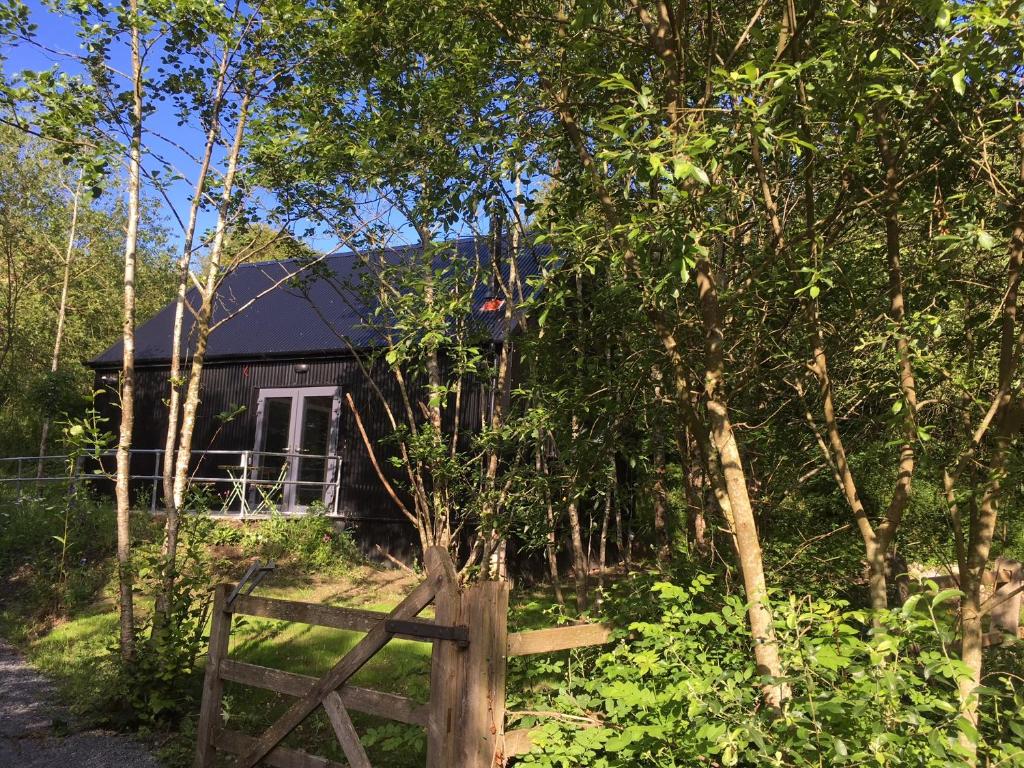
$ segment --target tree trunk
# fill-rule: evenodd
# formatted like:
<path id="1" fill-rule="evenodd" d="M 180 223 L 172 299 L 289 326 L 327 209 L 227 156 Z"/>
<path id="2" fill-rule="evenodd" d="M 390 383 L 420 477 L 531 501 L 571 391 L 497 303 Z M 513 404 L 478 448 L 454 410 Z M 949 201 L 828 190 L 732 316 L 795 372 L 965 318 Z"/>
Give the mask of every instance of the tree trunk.
<path id="1" fill-rule="evenodd" d="M 76 237 L 79 207 L 83 184 L 81 172 L 72 199 L 72 212 L 67 246 L 65 256 L 61 293 L 58 308 L 54 346 L 51 358 L 50 373 L 55 375 L 58 370 L 62 343 L 64 334 L 72 263 L 74 254 L 74 245 Z M 46 452 L 51 420 L 48 414 L 44 419 L 41 432 L 37 470 L 37 478 L 41 478 L 44 473 L 44 459 Z"/>
<path id="2" fill-rule="evenodd" d="M 568 506 L 568 513 L 575 580 L 575 587 L 577 607 L 581 613 L 588 608 L 588 589 L 589 567 L 582 541 L 582 532 L 580 519 L 578 498 L 574 496 L 570 500 Z M 571 489 L 570 493 L 575 493 L 575 489 Z"/>
<path id="3" fill-rule="evenodd" d="M 669 561 L 670 553 L 668 515 L 668 504 L 666 484 L 666 463 L 664 443 L 662 436 L 659 430 L 655 428 L 653 437 L 654 443 L 654 451 L 652 459 L 653 467 L 653 509 L 656 555 L 658 562 L 663 564 Z"/>
<path id="4" fill-rule="evenodd" d="M 966 568 L 961 573 L 961 589 L 964 593 L 961 621 L 962 642 L 961 658 L 970 673 L 959 681 L 960 712 L 976 728 L 978 723 L 978 688 L 981 684 L 983 671 L 982 646 L 982 580 L 988 561 L 996 526 L 1001 483 L 1013 434 L 1019 430 L 1021 415 L 1012 391 L 1012 383 L 1019 367 L 1018 308 L 1020 282 L 1024 265 L 1024 208 L 1020 208 L 1011 237 L 1007 289 L 1003 300 L 999 365 L 999 378 L 994 418 L 996 434 L 988 468 L 988 482 L 980 504 L 971 516 L 966 552 Z M 972 766 L 976 761 L 976 745 L 962 735 L 961 743 L 970 753 Z M 1024 161 L 1021 162 L 1020 181 L 1024 185 Z M 1020 141 L 1024 155 L 1024 133 Z"/>
<path id="5" fill-rule="evenodd" d="M 491 446 L 487 452 L 484 483 L 485 497 L 481 518 L 481 529 L 486 532 L 490 528 L 489 539 L 500 546 L 504 536 L 497 528 L 495 523 L 499 508 L 499 501 L 496 497 L 500 454 L 500 432 L 504 425 L 511 398 L 511 354 L 512 332 L 517 304 L 515 290 L 518 283 L 518 236 L 512 238 L 512 255 L 508 258 L 509 274 L 507 282 L 502 277 L 498 255 L 502 246 L 502 228 L 500 224 L 495 229 L 491 261 L 499 296 L 504 299 L 504 313 L 503 317 L 504 339 L 497 352 L 497 368 L 494 381 L 493 405 L 490 416 Z M 490 577 L 485 559 L 483 577 Z"/>
<path id="6" fill-rule="evenodd" d="M 196 342 L 182 413 L 181 427 L 176 454 L 172 504 L 175 511 L 180 511 L 187 485 L 196 415 L 200 400 L 200 387 L 217 286 L 222 278 L 221 263 L 230 212 L 230 206 L 248 115 L 250 95 L 246 93 L 240 103 L 235 134 L 227 159 L 227 167 L 218 207 L 218 215 L 202 292 L 202 300 L 194 327 Z M 168 518 L 165 543 L 166 561 L 163 588 L 168 595 L 175 579 L 179 515 Z"/>
<path id="7" fill-rule="evenodd" d="M 576 478 L 573 477 L 569 489 L 570 496 L 567 510 L 574 576 L 577 608 L 581 612 L 586 611 L 588 604 L 588 592 L 589 566 L 583 544 L 581 519 L 579 512 L 580 508 L 576 485 Z M 577 417 L 573 416 L 571 430 L 574 441 L 579 432 L 579 425 Z"/>
<path id="8" fill-rule="evenodd" d="M 210 123 L 191 204 L 178 266 L 178 281 L 171 341 L 171 357 L 168 381 L 168 423 L 164 447 L 162 470 L 163 502 L 166 516 L 163 547 L 164 571 L 160 592 L 156 597 L 154 627 L 159 622 L 167 619 L 169 608 L 168 599 L 175 577 L 179 516 L 174 489 L 182 388 L 181 371 L 184 317 L 198 215 L 203 202 L 213 151 L 219 134 L 221 109 L 223 102 L 228 57 L 226 51 L 222 58 L 212 103 Z"/>
<path id="9" fill-rule="evenodd" d="M 229 58 L 226 50 L 222 57 L 211 105 L 210 126 L 207 132 L 203 153 L 190 207 L 180 258 L 178 262 L 178 280 L 172 333 L 168 401 L 168 424 L 165 442 L 162 478 L 163 500 L 168 520 L 165 530 L 164 557 L 172 559 L 175 553 L 170 552 L 170 529 L 177 524 L 171 521 L 178 513 L 174 498 L 174 472 L 181 401 L 181 349 L 186 301 L 198 215 L 203 203 L 213 153 L 220 131 L 220 114 L 223 103 L 226 76 Z"/>
<path id="10" fill-rule="evenodd" d="M 688 433 L 684 431 L 677 439 L 687 503 L 687 536 L 688 548 L 691 555 L 695 554 L 702 560 L 706 560 L 712 551 L 709 544 L 704 506 L 704 484 L 699 466 L 694 462 Z"/>
<path id="11" fill-rule="evenodd" d="M 604 583 L 604 574 L 607 562 L 607 546 L 614 501 L 615 484 L 614 465 L 613 470 L 609 475 L 603 505 L 602 521 L 599 538 L 598 551 L 599 566 L 598 575 L 599 590 L 603 591 Z"/>
<path id="12" fill-rule="evenodd" d="M 543 439 L 539 439 L 536 446 L 535 467 L 539 475 L 544 478 L 544 500 L 546 508 L 547 534 L 545 546 L 550 576 L 556 601 L 561 607 L 565 604 L 559 572 L 557 556 L 557 525 L 551 495 L 550 485 L 548 485 L 549 475 L 547 462 L 543 455 Z"/>
<path id="13" fill-rule="evenodd" d="M 135 658 L 135 637 L 133 591 L 133 575 L 131 565 L 130 492 L 130 451 L 132 443 L 134 416 L 135 371 L 134 364 L 136 295 L 135 288 L 140 202 L 142 130 L 143 107 L 142 94 L 143 69 L 137 0 L 130 0 L 132 88 L 132 124 L 128 163 L 128 203 L 124 261 L 123 296 L 123 356 L 120 393 L 121 417 L 116 458 L 116 481 L 117 553 L 119 584 L 119 605 L 120 653 L 123 661 L 130 662 Z"/>
<path id="14" fill-rule="evenodd" d="M 885 216 L 888 287 L 890 304 L 889 315 L 896 328 L 896 344 L 899 362 L 899 381 L 903 402 L 903 441 L 900 446 L 896 482 L 884 519 L 878 527 L 877 535 L 880 552 L 875 555 L 881 559 L 881 575 L 873 578 L 884 580 L 885 557 L 896 536 L 904 513 L 910 502 L 915 464 L 915 446 L 917 439 L 917 404 L 916 384 L 905 325 L 905 300 L 901 265 L 899 172 L 896 157 L 884 131 L 879 136 L 879 146 L 885 168 L 886 199 Z M 873 601 L 878 597 L 873 587 Z M 886 599 L 882 585 L 882 599 Z M 877 568 L 879 563 L 873 563 L 872 568 Z"/>
<path id="15" fill-rule="evenodd" d="M 768 600 L 761 548 L 739 449 L 731 423 L 724 388 L 724 361 L 722 347 L 724 336 L 721 329 L 717 292 L 710 263 L 703 259 L 696 267 L 697 284 L 706 336 L 706 383 L 712 436 L 721 464 L 721 469 L 733 519 L 735 543 L 748 603 L 748 617 L 754 642 L 754 654 L 759 674 L 778 679 L 782 672 L 771 607 Z M 779 709 L 790 693 L 787 685 L 772 680 L 762 687 L 766 701 L 771 708 Z"/>

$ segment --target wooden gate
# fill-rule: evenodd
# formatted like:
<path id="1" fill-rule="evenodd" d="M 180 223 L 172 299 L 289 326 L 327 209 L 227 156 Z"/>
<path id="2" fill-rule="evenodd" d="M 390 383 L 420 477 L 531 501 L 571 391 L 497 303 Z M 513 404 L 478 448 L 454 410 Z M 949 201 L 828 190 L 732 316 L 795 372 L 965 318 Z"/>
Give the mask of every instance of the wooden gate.
<path id="1" fill-rule="evenodd" d="M 345 768 L 336 762 L 280 744 L 287 736 L 318 708 L 322 706 L 351 768 L 372 768 L 348 713 L 352 710 L 426 728 L 427 738 L 427 768 L 493 768 L 504 765 L 508 758 L 529 748 L 528 731 L 505 732 L 505 680 L 507 657 L 549 652 L 607 642 L 610 632 L 602 625 L 586 624 L 509 634 L 507 630 L 508 584 L 501 582 L 481 582 L 462 591 L 447 551 L 434 547 L 425 553 L 426 579 L 389 613 L 327 606 L 239 594 L 228 604 L 233 585 L 219 585 L 216 593 L 198 730 L 195 768 L 214 768 L 217 752 L 234 754 L 236 768 L 252 768 L 261 763 L 279 768 Z M 227 657 L 232 620 L 234 615 L 249 615 L 364 632 L 365 636 L 322 677 L 316 678 L 236 661 Z M 402 696 L 349 685 L 350 680 L 393 636 L 433 643 L 430 676 L 430 701 L 424 704 Z M 223 727 L 221 701 L 225 680 L 265 689 L 297 698 L 287 711 L 258 737 Z M 436 618 L 428 621 L 417 616 L 433 602 Z"/>

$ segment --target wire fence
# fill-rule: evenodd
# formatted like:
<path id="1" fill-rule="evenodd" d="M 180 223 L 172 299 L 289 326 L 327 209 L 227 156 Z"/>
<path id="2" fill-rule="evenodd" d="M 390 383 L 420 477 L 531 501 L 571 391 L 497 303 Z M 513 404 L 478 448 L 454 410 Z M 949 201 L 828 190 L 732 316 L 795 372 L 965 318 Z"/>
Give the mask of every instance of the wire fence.
<path id="1" fill-rule="evenodd" d="M 206 450 L 192 452 L 184 506 L 188 509 L 203 509 L 215 515 L 242 517 L 263 517 L 275 512 L 286 514 L 305 514 L 314 506 L 330 516 L 338 516 L 341 486 L 341 457 L 336 454 L 313 454 L 301 452 Z M 13 488 L 18 502 L 46 487 L 64 483 L 69 490 L 83 483 L 90 483 L 101 491 L 109 491 L 114 484 L 116 451 L 111 450 L 77 459 L 67 454 L 0 457 L 0 488 Z M 130 454 L 130 494 L 136 506 L 154 512 L 162 510 L 164 455 L 163 449 L 131 449 Z"/>

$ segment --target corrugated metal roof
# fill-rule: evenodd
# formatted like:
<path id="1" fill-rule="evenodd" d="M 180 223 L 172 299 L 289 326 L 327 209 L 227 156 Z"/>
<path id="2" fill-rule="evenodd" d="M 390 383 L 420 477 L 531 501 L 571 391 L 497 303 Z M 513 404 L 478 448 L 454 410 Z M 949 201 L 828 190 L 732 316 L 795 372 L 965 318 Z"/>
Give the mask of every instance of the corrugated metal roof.
<path id="1" fill-rule="evenodd" d="M 209 334 L 207 360 L 333 354 L 343 354 L 349 349 L 343 340 L 346 336 L 356 349 L 368 349 L 382 345 L 380 331 L 367 324 L 374 310 L 359 287 L 368 271 L 363 258 L 397 264 L 423 253 L 421 246 L 409 246 L 359 255 L 350 252 L 331 254 L 304 272 L 295 259 L 242 265 L 224 278 L 217 294 L 213 323 L 225 321 Z M 491 237 L 459 239 L 439 249 L 434 259 L 435 268 L 478 263 L 483 267 L 473 300 L 473 321 L 478 324 L 481 332 L 496 341 L 503 339 L 503 312 L 483 311 L 482 307 L 491 294 Z M 172 302 L 136 330 L 136 363 L 141 364 L 161 363 L 170 359 L 174 306 Z M 531 291 L 527 278 L 539 273 L 541 263 L 551 252 L 550 245 L 521 246 L 517 262 L 526 295 Z M 122 357 L 121 340 L 89 362 L 94 367 L 120 366 Z M 185 338 L 191 340 L 195 321 L 187 312 L 185 320 Z M 199 302 L 196 290 L 190 292 L 190 302 Z M 508 266 L 505 262 L 501 273 L 507 277 Z M 453 257 L 451 249 L 456 249 L 458 257 Z"/>

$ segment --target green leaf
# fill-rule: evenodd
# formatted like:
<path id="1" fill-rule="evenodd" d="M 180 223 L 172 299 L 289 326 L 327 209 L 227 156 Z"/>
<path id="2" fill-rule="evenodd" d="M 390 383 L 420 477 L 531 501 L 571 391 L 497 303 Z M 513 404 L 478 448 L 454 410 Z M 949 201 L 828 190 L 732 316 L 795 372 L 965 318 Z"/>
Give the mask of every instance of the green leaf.
<path id="1" fill-rule="evenodd" d="M 704 185 L 710 185 L 709 175 L 704 170 L 697 166 L 692 166 L 691 176 Z"/>
<path id="2" fill-rule="evenodd" d="M 935 24 L 938 29 L 945 29 L 949 26 L 951 19 L 951 13 L 948 7 L 943 5 L 936 15 Z"/>
<path id="3" fill-rule="evenodd" d="M 812 285 L 809 290 L 809 293 L 812 299 L 817 299 L 821 291 L 819 285 Z"/>
<path id="4" fill-rule="evenodd" d="M 940 591 L 932 598 L 932 606 L 936 607 L 952 600 L 957 599 L 963 596 L 961 590 L 953 588 L 949 588 Z"/>
<path id="5" fill-rule="evenodd" d="M 966 85 L 965 81 L 966 73 L 962 67 L 953 77 L 952 81 L 954 89 L 959 95 L 964 95 L 966 90 Z"/>

